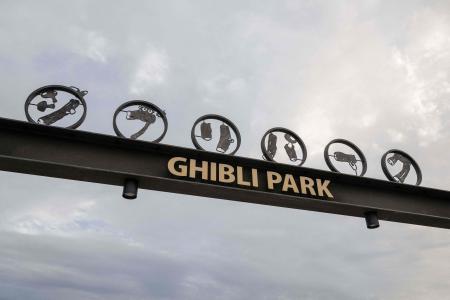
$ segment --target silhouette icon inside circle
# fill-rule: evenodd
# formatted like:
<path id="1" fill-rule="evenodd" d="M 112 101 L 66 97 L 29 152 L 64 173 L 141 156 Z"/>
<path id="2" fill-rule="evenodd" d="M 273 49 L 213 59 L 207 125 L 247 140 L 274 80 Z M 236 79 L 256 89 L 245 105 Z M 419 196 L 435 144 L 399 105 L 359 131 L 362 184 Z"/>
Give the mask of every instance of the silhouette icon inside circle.
<path id="1" fill-rule="evenodd" d="M 405 157 L 400 154 L 395 154 L 386 161 L 392 166 L 396 164 L 399 160 L 403 165 L 403 166 L 400 172 L 394 176 L 393 177 L 398 181 L 402 183 L 404 182 L 409 173 L 411 166 L 411 162 Z"/>
<path id="2" fill-rule="evenodd" d="M 212 138 L 212 130 L 211 123 L 208 123 L 204 121 L 201 124 L 200 131 L 201 129 L 201 135 L 200 137 L 206 141 L 210 141 Z M 200 136 L 195 136 L 198 137 Z"/>
<path id="3" fill-rule="evenodd" d="M 295 163 L 300 162 L 297 165 L 301 166 L 306 161 L 307 153 L 306 147 L 300 137 L 290 130 L 285 128 L 280 127 L 276 127 L 269 130 L 264 134 L 261 140 L 261 148 L 263 155 L 263 159 L 271 161 L 283 162 L 289 163 L 291 162 Z M 277 152 L 279 142 L 283 144 L 284 152 Z"/>
<path id="4" fill-rule="evenodd" d="M 296 149 L 294 144 L 298 143 L 297 142 L 297 140 L 287 133 L 284 136 L 288 143 L 287 142 L 284 146 L 284 148 L 289 158 L 292 162 L 301 161 L 302 159 L 297 158 L 297 154 Z"/>
<path id="5" fill-rule="evenodd" d="M 273 160 L 277 150 L 277 137 L 274 133 L 270 132 L 268 138 L 267 155 L 268 153 L 269 160 Z"/>
<path id="6" fill-rule="evenodd" d="M 404 183 L 410 174 L 411 167 L 412 165 L 416 173 L 416 185 L 420 185 L 422 178 L 422 174 L 420 169 L 418 165 L 414 159 L 406 153 L 400 150 L 393 149 L 386 152 L 383 156 L 381 160 L 381 164 L 383 171 L 387 178 L 391 181 L 400 183 Z M 394 175 L 392 175 L 389 169 L 398 165 L 401 165 L 401 169 Z"/>
<path id="7" fill-rule="evenodd" d="M 84 91 L 72 86 L 70 87 L 59 85 L 48 85 L 40 88 L 32 92 L 28 97 L 25 103 L 25 112 L 27 120 L 32 123 L 46 125 L 54 125 L 72 129 L 76 129 L 82 124 L 86 117 L 87 107 L 84 97 L 88 92 Z"/>
<path id="8" fill-rule="evenodd" d="M 194 145 L 197 149 L 202 150 L 215 151 L 224 154 L 234 155 L 240 147 L 241 139 L 238 128 L 229 120 L 222 116 L 213 114 L 209 114 L 201 117 L 196 120 L 191 130 L 191 138 Z"/>
<path id="9" fill-rule="evenodd" d="M 118 107 L 114 115 L 113 122 L 114 130 L 117 136 L 130 138 L 135 140 L 145 136 L 150 142 L 160 142 L 164 137 L 167 131 L 168 123 L 165 112 L 155 105 L 151 103 L 141 100 L 134 100 L 125 103 Z M 155 132 L 150 133 L 150 127 L 156 125 L 156 123 L 160 123 L 158 127 L 154 130 Z M 161 132 L 159 136 L 157 132 Z"/>
<path id="10" fill-rule="evenodd" d="M 364 176 L 367 170 L 367 162 L 365 157 L 361 150 L 354 144 L 347 140 L 343 139 L 334 139 L 325 147 L 324 154 L 325 161 L 330 170 L 336 172 L 340 172 L 333 163 L 332 160 L 339 163 L 344 163 L 349 166 L 357 176 Z M 345 147 L 350 149 L 346 150 L 337 149 L 330 153 L 331 148 L 337 148 L 338 145 L 342 148 L 341 144 Z M 355 153 L 353 154 L 347 152 L 351 149 Z"/>

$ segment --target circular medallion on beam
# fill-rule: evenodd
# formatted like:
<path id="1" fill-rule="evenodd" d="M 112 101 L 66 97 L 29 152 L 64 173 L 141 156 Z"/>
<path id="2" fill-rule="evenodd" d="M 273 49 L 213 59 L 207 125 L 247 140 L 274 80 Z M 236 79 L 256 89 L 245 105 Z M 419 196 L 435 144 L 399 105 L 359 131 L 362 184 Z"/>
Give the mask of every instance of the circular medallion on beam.
<path id="1" fill-rule="evenodd" d="M 26 100 L 25 105 L 25 112 L 27 120 L 32 123 L 53 126 L 57 126 L 72 129 L 78 128 L 85 120 L 87 112 L 87 105 L 84 97 L 88 92 L 84 91 L 72 86 L 69 87 L 60 85 L 48 85 L 37 89 L 30 94 Z"/>
<path id="2" fill-rule="evenodd" d="M 137 139 L 147 140 L 151 142 L 158 143 L 164 138 L 168 128 L 168 122 L 165 112 L 155 105 L 149 102 L 141 100 L 134 100 L 121 104 L 116 110 L 113 119 L 113 127 L 117 136 L 136 140 Z"/>
<path id="3" fill-rule="evenodd" d="M 261 140 L 261 149 L 265 160 L 291 164 L 295 164 L 299 166 L 303 165 L 307 157 L 307 150 L 305 145 L 301 138 L 294 132 L 288 129 L 280 127 L 274 127 L 276 128 L 269 129 L 263 136 Z M 279 142 L 284 149 L 284 151 L 278 151 Z"/>
<path id="4" fill-rule="evenodd" d="M 406 153 L 400 150 L 394 149 L 388 151 L 382 156 L 381 163 L 382 168 L 383 172 L 387 178 L 391 181 L 399 183 L 409 183 L 417 185 L 420 185 L 422 178 L 422 173 L 420 168 L 416 161 L 412 157 Z M 410 176 L 410 171 L 412 165 L 415 171 L 415 181 L 414 176 Z M 395 173 L 395 175 L 391 174 Z"/>
<path id="5" fill-rule="evenodd" d="M 214 114 L 208 114 L 199 118 L 195 121 L 191 131 L 191 139 L 196 149 L 217 152 L 224 154 L 233 155 L 237 152 L 240 147 L 241 141 L 240 133 L 235 124 L 228 119 L 222 116 Z"/>
<path id="6" fill-rule="evenodd" d="M 353 171 L 356 176 L 364 176 L 367 170 L 367 161 L 363 153 L 356 145 L 349 141 L 344 139 L 334 139 L 325 147 L 324 154 L 325 161 L 330 170 L 335 172 L 344 173 L 347 171 Z"/>

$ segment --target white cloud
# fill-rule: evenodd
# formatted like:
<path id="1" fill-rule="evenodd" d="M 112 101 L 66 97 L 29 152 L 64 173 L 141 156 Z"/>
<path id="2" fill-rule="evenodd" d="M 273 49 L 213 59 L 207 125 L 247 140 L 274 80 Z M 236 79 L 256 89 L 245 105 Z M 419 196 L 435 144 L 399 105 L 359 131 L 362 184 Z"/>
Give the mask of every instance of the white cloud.
<path id="1" fill-rule="evenodd" d="M 36 87 L 49 83 L 67 83 L 88 88 L 89 114 L 82 130 L 111 134 L 111 116 L 120 101 L 129 96 L 155 95 L 158 104 L 167 111 L 170 124 L 166 143 L 191 147 L 189 132 L 193 120 L 203 113 L 218 113 L 228 117 L 239 126 L 243 139 L 240 155 L 261 159 L 259 144 L 262 134 L 271 127 L 282 126 L 296 131 L 305 141 L 309 154 L 305 166 L 326 169 L 322 155 L 324 146 L 333 138 L 347 138 L 359 146 L 369 159 L 369 176 L 383 178 L 379 161 L 381 155 L 393 146 L 411 154 L 421 165 L 426 186 L 449 188 L 450 88 L 449 2 L 361 1 L 271 1 L 260 3 L 198 1 L 174 5 L 161 1 L 127 3 L 111 5 L 108 1 L 40 2 L 0 1 L 0 67 L 2 116 L 24 119 L 21 101 Z M 362 219 L 145 191 L 140 191 L 139 199 L 131 202 L 120 199 L 122 188 L 0 172 L 0 225 L 0 289 L 3 297 L 14 299 L 76 299 L 148 299 L 210 299 L 222 295 L 230 299 L 359 299 L 363 293 L 374 299 L 444 298 L 450 291 L 443 278 L 450 276 L 445 264 L 438 264 L 446 259 L 448 233 L 443 230 L 382 222 L 380 230 L 367 232 Z M 70 275 L 75 268 L 79 276 L 60 276 L 61 267 Z M 136 239 L 142 247 L 129 247 Z"/>
<path id="2" fill-rule="evenodd" d="M 102 63 L 106 63 L 107 61 L 106 53 L 107 51 L 107 47 L 108 47 L 106 38 L 102 36 L 98 33 L 92 31 L 87 34 L 87 38 L 86 53 L 88 57 L 95 61 L 101 62 Z"/>
<path id="3" fill-rule="evenodd" d="M 127 233 L 122 230 L 116 228 L 104 220 L 96 217 L 92 210 L 96 207 L 96 202 L 92 201 L 87 201 L 77 202 L 74 198 L 72 201 L 63 206 L 50 205 L 40 205 L 10 217 L 10 219 L 4 222 L 3 229 L 9 231 L 27 235 L 46 236 L 75 237 L 85 237 L 91 235 L 103 235 L 115 238 L 129 245 L 136 246 L 142 245 L 136 241 Z"/>
<path id="4" fill-rule="evenodd" d="M 108 57 L 112 51 L 112 47 L 107 39 L 104 35 L 97 31 L 91 30 L 87 30 L 83 28 L 75 26 L 70 26 L 69 31 L 68 38 L 65 42 L 72 51 L 95 62 L 102 63 L 108 63 Z"/>
<path id="5" fill-rule="evenodd" d="M 388 129 L 387 132 L 391 139 L 394 143 L 399 143 L 403 141 L 404 139 L 404 135 L 403 133 L 391 128 L 392 129 Z"/>
<path id="6" fill-rule="evenodd" d="M 135 72 L 132 81 L 130 85 L 130 93 L 137 95 L 141 94 L 148 89 L 154 86 L 160 85 L 164 83 L 168 74 L 169 68 L 169 62 L 167 54 L 162 50 L 157 49 L 152 47 L 150 47 L 144 54 L 141 59 L 138 60 Z"/>
<path id="7" fill-rule="evenodd" d="M 450 108 L 449 102 L 450 94 L 449 86 L 450 82 L 450 59 L 450 19 L 442 17 L 441 13 L 437 11 L 424 10 L 416 14 L 409 24 L 409 35 L 415 37 L 400 49 L 396 48 L 393 54 L 394 60 L 399 68 L 405 72 L 405 92 L 407 101 L 404 102 L 405 110 L 412 121 L 414 131 L 417 132 L 420 146 L 426 146 L 443 138 L 447 134 L 445 125 Z"/>

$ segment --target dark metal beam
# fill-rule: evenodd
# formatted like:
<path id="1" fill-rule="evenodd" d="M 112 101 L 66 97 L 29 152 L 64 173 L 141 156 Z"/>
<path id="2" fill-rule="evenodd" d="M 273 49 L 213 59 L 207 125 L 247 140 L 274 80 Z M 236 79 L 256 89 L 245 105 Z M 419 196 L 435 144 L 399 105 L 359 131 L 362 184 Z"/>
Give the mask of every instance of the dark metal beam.
<path id="1" fill-rule="evenodd" d="M 386 181 L 281 164 L 235 156 L 230 156 L 167 145 L 132 140 L 88 132 L 32 124 L 24 122 L 0 118 L 0 170 L 106 184 L 123 186 L 127 180 L 135 180 L 139 188 L 225 199 L 260 204 L 308 210 L 367 218 L 367 213 L 375 212 L 380 220 L 384 220 L 445 228 L 450 228 L 450 192 L 428 188 L 394 183 Z M 178 177 L 171 175 L 167 167 L 168 160 L 173 157 L 181 157 L 242 167 L 244 177 L 249 178 L 251 169 L 257 169 L 260 185 L 256 187 L 244 187 L 235 183 L 226 184 L 198 178 Z M 283 192 L 280 185 L 272 190 L 268 189 L 264 174 L 268 171 L 273 171 L 283 174 L 292 174 L 296 179 L 300 176 L 330 180 L 329 187 L 335 198 L 306 195 L 290 192 Z"/>

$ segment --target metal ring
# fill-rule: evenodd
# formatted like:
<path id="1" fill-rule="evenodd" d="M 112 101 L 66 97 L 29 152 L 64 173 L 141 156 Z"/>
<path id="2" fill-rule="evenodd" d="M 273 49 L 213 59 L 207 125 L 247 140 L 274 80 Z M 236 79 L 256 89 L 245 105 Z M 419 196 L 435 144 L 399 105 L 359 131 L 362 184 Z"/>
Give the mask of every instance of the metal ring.
<path id="1" fill-rule="evenodd" d="M 164 125 L 164 130 L 162 134 L 156 139 L 149 142 L 158 143 L 163 139 L 167 132 L 168 128 L 168 121 L 165 112 L 155 105 L 149 102 L 142 100 L 133 100 L 124 103 L 119 106 L 116 110 L 114 114 L 113 121 L 113 128 L 117 136 L 125 138 L 129 138 L 122 134 L 117 125 L 116 120 L 117 117 L 120 112 L 125 108 L 130 106 L 139 105 L 144 106 L 148 108 L 150 108 L 157 112 L 158 115 L 162 118 Z"/>
<path id="2" fill-rule="evenodd" d="M 305 145 L 303 141 L 297 134 L 290 130 L 282 127 L 276 127 L 268 130 L 263 136 L 261 140 L 261 149 L 263 154 L 263 158 L 269 161 L 275 161 L 269 153 L 266 147 L 265 142 L 266 137 L 271 133 L 276 132 L 281 132 L 289 135 L 293 137 L 297 142 L 300 146 L 302 151 L 302 155 L 301 163 L 297 166 L 302 166 L 305 162 L 307 158 L 307 150 Z"/>
<path id="3" fill-rule="evenodd" d="M 326 146 L 324 150 L 324 158 L 327 165 L 331 171 L 341 173 L 338 169 L 334 166 L 329 157 L 329 147 L 333 144 L 338 143 L 343 144 L 349 147 L 353 150 L 354 150 L 361 160 L 361 161 L 363 168 L 361 172 L 361 174 L 357 175 L 363 177 L 367 170 L 367 161 L 362 151 L 356 145 L 349 141 L 344 139 L 333 139 L 333 140 L 329 142 Z"/>
<path id="4" fill-rule="evenodd" d="M 27 120 L 31 123 L 40 124 L 34 120 L 31 116 L 28 111 L 29 105 L 30 107 L 31 102 L 35 97 L 48 90 L 54 90 L 66 92 L 76 97 L 81 103 L 84 109 L 83 114 L 77 122 L 70 126 L 64 128 L 74 129 L 78 128 L 84 121 L 86 117 L 87 113 L 87 105 L 84 97 L 87 93 L 87 91 L 81 91 L 75 87 L 69 87 L 61 85 L 47 85 L 49 86 L 44 86 L 37 89 L 31 93 L 28 97 L 25 102 L 25 113 Z"/>
<path id="5" fill-rule="evenodd" d="M 414 168 L 416 172 L 417 177 L 416 184 L 414 185 L 419 185 L 422 181 L 422 173 L 420 168 L 416 161 L 408 154 L 400 150 L 396 149 L 391 149 L 384 154 L 381 159 L 381 165 L 383 172 L 388 179 L 390 181 L 398 183 L 398 182 L 392 175 L 388 169 L 386 162 L 387 155 L 391 154 L 391 153 L 395 154 L 399 154 L 405 157 L 410 161 Z"/>
<path id="6" fill-rule="evenodd" d="M 215 114 L 208 114 L 203 116 L 202 116 L 195 121 L 191 130 L 191 139 L 196 149 L 206 151 L 198 142 L 195 135 L 195 129 L 198 124 L 203 121 L 210 119 L 218 120 L 221 121 L 231 127 L 234 132 L 236 136 L 237 142 L 235 150 L 227 155 L 233 155 L 237 152 L 240 147 L 241 143 L 241 136 L 239 131 L 237 127 L 232 121 L 222 116 Z"/>

